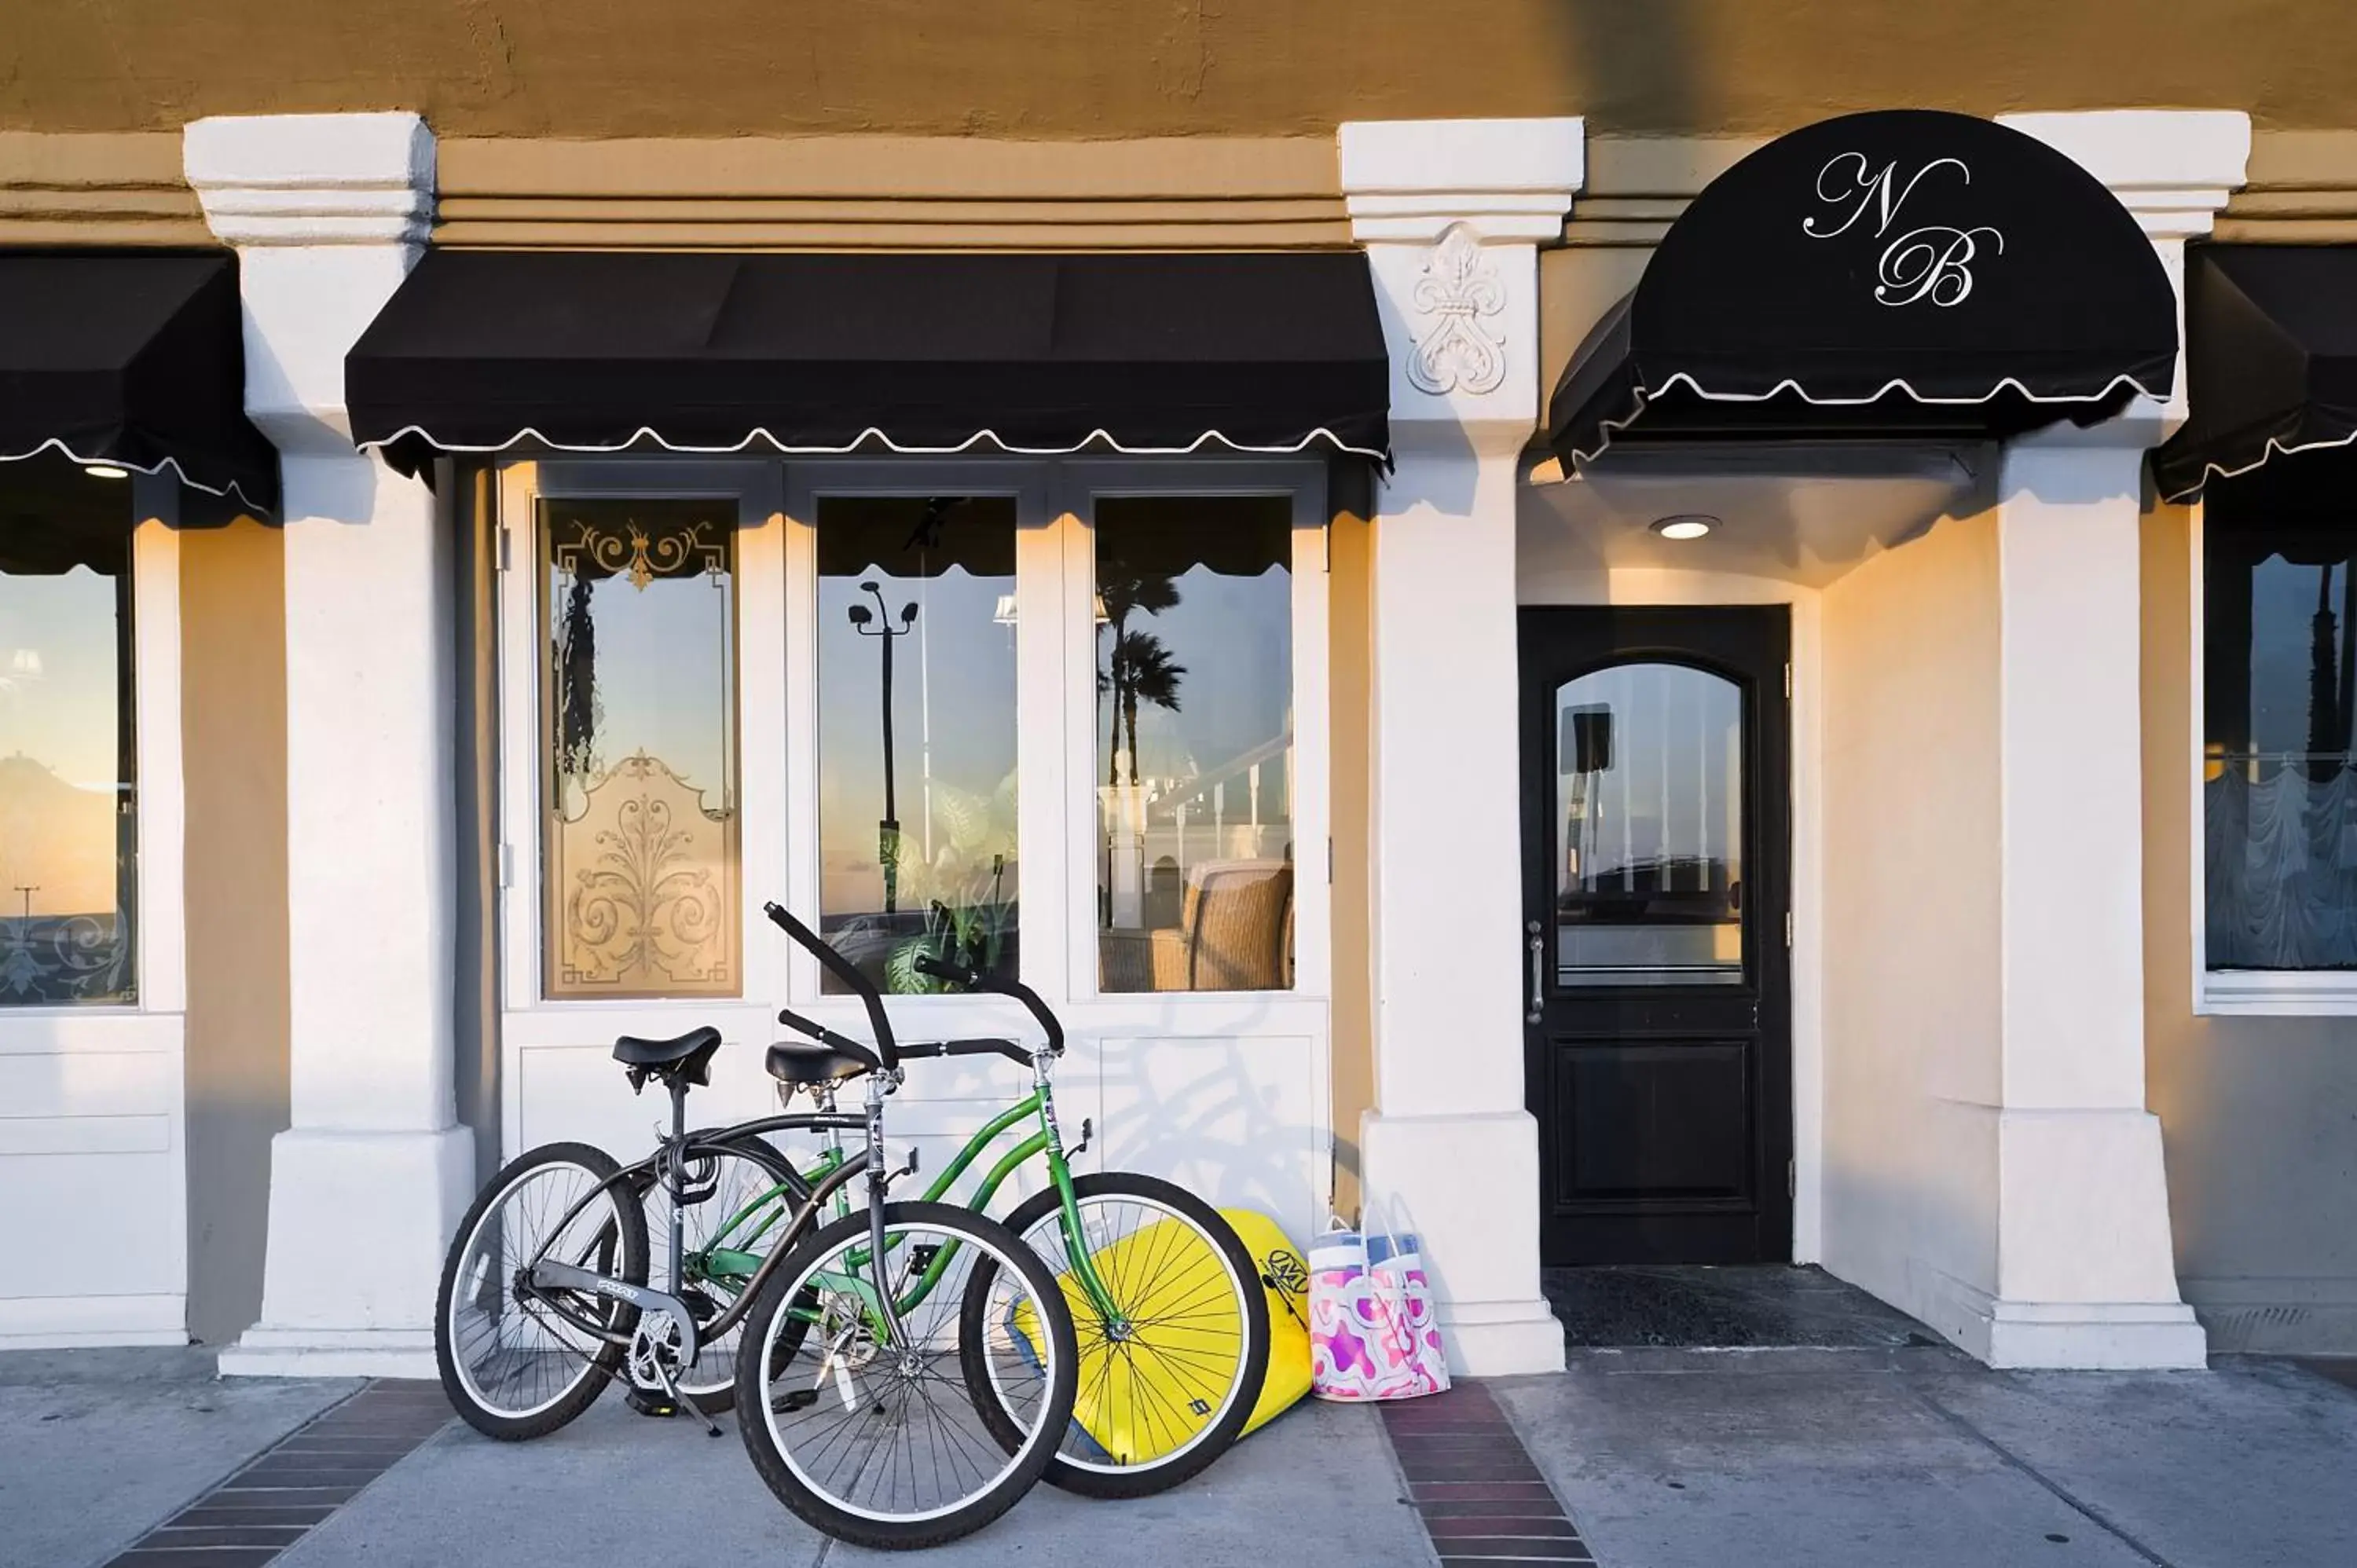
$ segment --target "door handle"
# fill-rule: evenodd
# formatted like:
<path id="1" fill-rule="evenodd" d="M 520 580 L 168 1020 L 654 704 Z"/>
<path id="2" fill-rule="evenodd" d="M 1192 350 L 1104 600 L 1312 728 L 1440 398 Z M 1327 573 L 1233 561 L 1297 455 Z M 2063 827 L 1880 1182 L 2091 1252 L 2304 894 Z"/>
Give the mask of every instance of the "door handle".
<path id="1" fill-rule="evenodd" d="M 1543 964 L 1544 944 L 1541 923 L 1535 919 L 1527 922 L 1529 963 L 1529 993 L 1526 1023 L 1536 1024 L 1541 1020 L 1544 999 L 1544 980 Z"/>

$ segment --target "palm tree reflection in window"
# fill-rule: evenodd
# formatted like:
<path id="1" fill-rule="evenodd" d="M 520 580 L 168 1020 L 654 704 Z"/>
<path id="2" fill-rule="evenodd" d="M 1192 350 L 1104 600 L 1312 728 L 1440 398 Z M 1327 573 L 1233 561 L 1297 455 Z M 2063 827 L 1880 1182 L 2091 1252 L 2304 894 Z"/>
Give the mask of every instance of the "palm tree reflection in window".
<path id="1" fill-rule="evenodd" d="M 1137 715 L 1142 703 L 1176 714 L 1181 709 L 1178 693 L 1187 667 L 1177 662 L 1158 636 L 1149 631 L 1130 629 L 1127 623 L 1132 614 L 1156 615 L 1177 607 L 1182 600 L 1174 578 L 1167 573 L 1114 572 L 1106 575 L 1100 589 L 1111 644 L 1104 668 L 1099 671 L 1099 693 L 1108 699 L 1113 722 L 1109 738 L 1107 785 L 1118 787 L 1123 756 L 1128 758 L 1128 783 L 1139 784 Z M 1129 743 L 1125 752 L 1120 741 L 1125 725 Z"/>

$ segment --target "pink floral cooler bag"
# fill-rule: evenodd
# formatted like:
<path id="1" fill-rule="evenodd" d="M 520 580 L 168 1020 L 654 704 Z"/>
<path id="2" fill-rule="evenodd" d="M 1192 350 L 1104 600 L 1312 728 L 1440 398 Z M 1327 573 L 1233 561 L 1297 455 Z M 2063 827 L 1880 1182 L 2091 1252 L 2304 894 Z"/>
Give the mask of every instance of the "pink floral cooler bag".
<path id="1" fill-rule="evenodd" d="M 1415 1234 L 1406 1230 L 1377 1230 L 1364 1236 L 1337 1221 L 1310 1249 L 1309 1325 L 1313 1394 L 1338 1402 L 1398 1400 L 1442 1391 L 1449 1387 L 1448 1369 Z"/>

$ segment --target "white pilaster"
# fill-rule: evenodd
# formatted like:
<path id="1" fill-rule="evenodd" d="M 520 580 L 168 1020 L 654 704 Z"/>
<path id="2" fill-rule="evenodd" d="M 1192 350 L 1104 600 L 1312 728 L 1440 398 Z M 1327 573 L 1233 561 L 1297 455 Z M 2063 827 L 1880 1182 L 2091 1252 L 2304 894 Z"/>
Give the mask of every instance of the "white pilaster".
<path id="1" fill-rule="evenodd" d="M 351 446 L 344 394 L 344 355 L 421 254 L 433 209 L 434 141 L 422 121 L 407 113 L 209 118 L 187 128 L 185 166 L 214 232 L 241 252 L 250 415 L 282 450 L 286 607 L 292 1127 L 274 1141 L 268 1246 L 262 1321 L 221 1359 L 227 1373 L 433 1376 L 432 1311 L 443 1249 L 472 1188 L 472 1137 L 455 1123 L 453 1084 L 454 854 L 452 571 L 431 492 Z"/>
<path id="2" fill-rule="evenodd" d="M 1454 1366 L 1475 1375 L 1553 1370 L 1564 1364 L 1562 1333 L 1539 1292 L 1537 1137 L 1523 1094 L 1515 570 L 1515 467 L 1540 415 L 1536 244 L 1556 237 L 1582 177 L 1585 135 L 1579 119 L 1347 123 L 1339 130 L 1342 180 L 1356 237 L 1367 247 L 1392 359 L 1392 440 L 1397 466 L 1381 489 L 1373 534 L 1373 940 L 1376 1103 L 1360 1127 L 1364 1191 L 1378 1212 L 1395 1197 L 1422 1237 Z"/>
<path id="3" fill-rule="evenodd" d="M 2148 399 L 2096 430 L 2057 427 L 2008 445 L 1999 477 L 2002 984 L 1999 1089 L 1994 1117 L 1997 1216 L 1996 1290 L 1966 1305 L 1967 1348 L 2003 1367 L 2201 1367 L 2205 1336 L 2177 1293 L 2159 1122 L 2145 1110 L 2138 547 L 2143 452 L 2183 417 L 2182 374 L 2168 403 Z M 2152 238 L 2181 300 L 2183 242 L 2201 234 L 2243 177 L 2250 130 L 2240 113 L 2126 111 L 2009 116 L 2007 123 L 2068 153 L 2111 188 Z"/>

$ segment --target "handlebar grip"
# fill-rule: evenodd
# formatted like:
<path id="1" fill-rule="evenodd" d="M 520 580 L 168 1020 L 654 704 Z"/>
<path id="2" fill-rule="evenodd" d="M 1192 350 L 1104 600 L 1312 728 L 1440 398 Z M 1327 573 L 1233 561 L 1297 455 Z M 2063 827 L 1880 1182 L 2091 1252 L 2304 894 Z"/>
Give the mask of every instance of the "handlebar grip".
<path id="1" fill-rule="evenodd" d="M 875 1050 L 886 1069 L 896 1069 L 899 1064 L 896 1041 L 879 994 L 866 977 L 847 959 L 775 900 L 764 904 L 764 915 L 812 955 L 861 1000 L 876 1041 Z"/>
<path id="2" fill-rule="evenodd" d="M 981 976 L 971 968 L 945 961 L 931 954 L 920 952 L 912 961 L 912 967 L 920 974 L 955 983 L 970 991 L 981 989 Z"/>
<path id="3" fill-rule="evenodd" d="M 781 1008 L 777 1015 L 779 1022 L 833 1048 L 875 1066 L 880 1065 L 875 1052 L 865 1044 L 849 1038 L 791 1010 Z"/>

